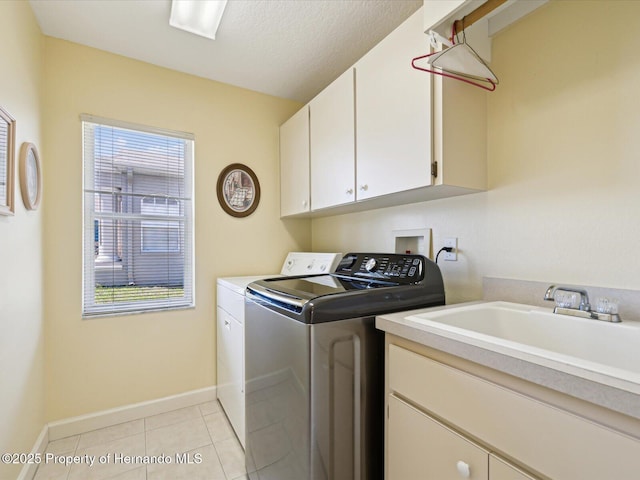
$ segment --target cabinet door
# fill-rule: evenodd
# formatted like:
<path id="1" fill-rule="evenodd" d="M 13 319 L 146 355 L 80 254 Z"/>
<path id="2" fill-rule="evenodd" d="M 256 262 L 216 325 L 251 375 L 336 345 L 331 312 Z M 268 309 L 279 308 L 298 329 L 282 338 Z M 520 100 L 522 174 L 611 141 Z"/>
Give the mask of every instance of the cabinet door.
<path id="1" fill-rule="evenodd" d="M 245 445 L 245 424 L 244 371 L 244 339 L 243 326 L 223 309 L 218 306 L 217 311 L 217 396 L 225 411 L 242 445 Z"/>
<path id="2" fill-rule="evenodd" d="M 309 149 L 309 113 L 308 106 L 305 106 L 280 127 L 280 164 L 281 186 L 281 216 L 291 215 L 308 212 L 310 208 Z"/>
<path id="3" fill-rule="evenodd" d="M 217 311 L 217 392 L 219 398 L 232 398 L 233 393 L 231 393 L 233 389 L 234 377 L 237 375 L 235 371 L 235 361 L 233 353 L 232 336 L 232 331 L 231 331 L 233 319 L 226 311 L 218 306 Z"/>
<path id="4" fill-rule="evenodd" d="M 354 116 L 354 72 L 350 68 L 310 102 L 311 188 L 312 206 L 313 210 L 354 202 L 355 165 Z"/>
<path id="5" fill-rule="evenodd" d="M 421 10 L 419 10 L 362 58 L 356 65 L 356 85 L 357 199 L 359 200 L 431 185 L 431 75 L 411 68 L 411 59 L 429 52 L 428 38 L 423 32 Z"/>
<path id="6" fill-rule="evenodd" d="M 489 475 L 491 480 L 535 480 L 535 478 L 525 473 L 516 467 L 499 458 L 492 454 L 489 455 Z"/>
<path id="7" fill-rule="evenodd" d="M 388 433 L 388 451 L 387 455 L 388 471 L 387 480 L 405 480 L 409 479 L 432 480 L 456 480 L 467 478 L 478 480 L 488 480 L 488 452 L 421 412 L 401 401 L 391 394 L 389 400 Z"/>

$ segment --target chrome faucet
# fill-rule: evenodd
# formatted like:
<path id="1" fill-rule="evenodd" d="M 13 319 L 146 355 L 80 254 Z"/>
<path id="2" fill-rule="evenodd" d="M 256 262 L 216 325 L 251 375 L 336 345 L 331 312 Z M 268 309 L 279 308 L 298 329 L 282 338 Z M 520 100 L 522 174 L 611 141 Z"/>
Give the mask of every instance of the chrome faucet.
<path id="1" fill-rule="evenodd" d="M 591 311 L 591 307 L 587 291 L 583 289 L 579 289 L 561 286 L 550 285 L 546 291 L 544 296 L 544 300 L 549 301 L 555 301 L 555 293 L 558 291 L 562 291 L 576 293 L 580 294 L 580 299 L 579 310 L 588 312 Z"/>
<path id="2" fill-rule="evenodd" d="M 555 296 L 556 292 L 561 291 L 580 294 L 580 303 L 578 308 L 560 306 L 556 306 L 553 311 L 553 313 L 568 315 L 577 317 L 594 319 L 616 323 L 622 322 L 620 316 L 616 313 L 603 313 L 592 311 L 587 291 L 583 289 L 579 289 L 568 287 L 551 285 L 547 289 L 544 296 L 544 300 L 549 301 L 555 301 Z"/>

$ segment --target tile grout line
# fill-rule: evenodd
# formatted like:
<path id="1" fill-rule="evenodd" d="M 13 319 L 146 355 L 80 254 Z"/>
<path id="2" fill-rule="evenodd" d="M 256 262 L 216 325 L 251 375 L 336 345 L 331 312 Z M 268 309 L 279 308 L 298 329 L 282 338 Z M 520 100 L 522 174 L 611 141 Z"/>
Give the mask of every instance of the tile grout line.
<path id="1" fill-rule="evenodd" d="M 216 413 L 220 413 L 228 424 L 232 432 L 232 436 L 226 439 L 220 440 L 218 443 L 231 439 L 235 439 L 239 443 L 236 433 L 232 426 L 224 409 L 218 400 L 215 401 L 218 405 L 218 412 L 214 412 L 212 415 Z M 216 442 L 214 442 L 210 432 L 209 435 L 212 440 L 212 444 L 217 456 L 223 471 L 226 480 L 232 480 L 239 477 L 232 477 L 228 474 L 226 470 L 220 454 L 216 446 Z M 207 432 L 209 430 L 207 426 Z M 206 426 L 206 420 L 205 423 Z"/>
<path id="2" fill-rule="evenodd" d="M 143 423 L 144 443 L 144 451 L 145 455 L 148 455 L 147 444 L 147 436 L 146 421 L 147 417 L 146 417 L 144 418 L 143 419 Z M 145 480 L 148 480 L 148 465 L 145 465 L 145 471 L 144 469 L 145 475 Z"/>
<path id="3" fill-rule="evenodd" d="M 199 407 L 200 412 L 205 425 L 206 430 L 207 428 L 207 434 L 211 440 L 211 444 L 216 455 L 221 468 L 226 480 L 230 480 L 225 470 L 224 465 L 222 462 L 222 459 L 217 449 L 212 435 L 210 431 L 201 408 Z M 216 400 L 219 409 L 222 408 L 218 401 Z"/>

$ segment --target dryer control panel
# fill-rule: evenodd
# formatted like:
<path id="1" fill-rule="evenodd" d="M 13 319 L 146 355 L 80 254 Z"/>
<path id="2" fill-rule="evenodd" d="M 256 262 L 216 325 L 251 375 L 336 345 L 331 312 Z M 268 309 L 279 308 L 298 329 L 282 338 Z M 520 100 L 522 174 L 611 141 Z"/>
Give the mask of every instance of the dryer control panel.
<path id="1" fill-rule="evenodd" d="M 334 271 L 341 257 L 341 253 L 326 253 L 304 252 L 290 252 L 286 258 L 280 273 L 281 275 L 292 276 L 300 275 L 323 274 L 330 273 Z"/>

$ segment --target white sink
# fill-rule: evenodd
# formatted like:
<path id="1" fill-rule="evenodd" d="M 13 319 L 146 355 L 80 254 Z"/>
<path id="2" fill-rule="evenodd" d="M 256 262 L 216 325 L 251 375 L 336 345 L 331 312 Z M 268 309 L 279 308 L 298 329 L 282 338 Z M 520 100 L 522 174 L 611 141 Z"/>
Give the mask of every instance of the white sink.
<path id="1" fill-rule="evenodd" d="M 526 305 L 504 302 L 488 302 L 419 313 L 405 317 L 406 321 L 431 332 L 464 341 L 482 347 L 492 346 L 493 350 L 529 360 L 534 356 L 538 363 L 574 373 L 573 368 L 640 385 L 640 323 L 634 322 L 612 323 L 557 314 L 548 309 Z"/>

